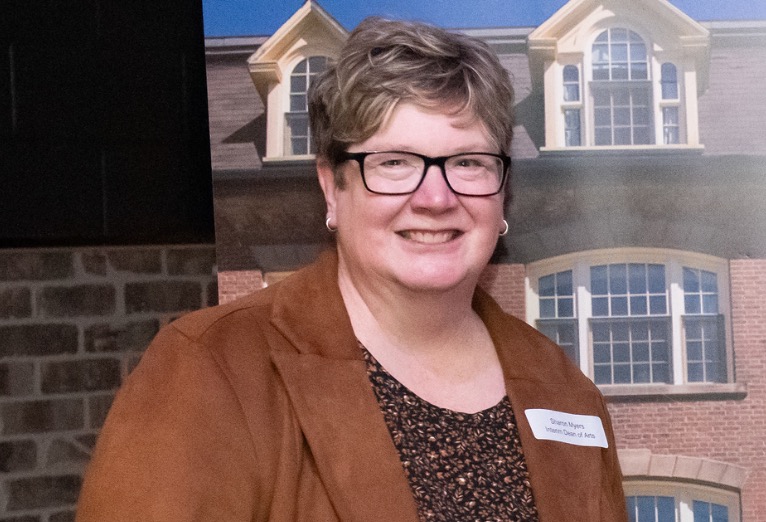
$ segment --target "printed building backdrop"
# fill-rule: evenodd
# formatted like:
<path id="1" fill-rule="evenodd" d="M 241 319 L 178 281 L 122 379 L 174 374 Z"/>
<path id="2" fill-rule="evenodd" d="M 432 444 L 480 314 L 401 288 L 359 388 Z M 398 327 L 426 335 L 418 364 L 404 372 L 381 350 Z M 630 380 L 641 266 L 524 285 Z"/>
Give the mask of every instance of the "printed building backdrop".
<path id="1" fill-rule="evenodd" d="M 510 235 L 502 239 L 482 282 L 506 309 L 551 336 L 607 396 L 615 425 L 629 508 L 634 520 L 723 521 L 766 521 L 766 244 L 766 135 L 761 129 L 766 110 L 766 22 L 697 22 L 663 0 L 632 2 L 571 0 L 541 26 L 465 30 L 491 44 L 510 73 L 517 92 Z M 273 282 L 306 263 L 333 241 L 324 228 L 324 207 L 315 173 L 306 112 L 306 86 L 337 52 L 348 33 L 318 3 L 308 1 L 271 37 L 207 38 L 206 53 L 220 294 L 225 301 Z"/>

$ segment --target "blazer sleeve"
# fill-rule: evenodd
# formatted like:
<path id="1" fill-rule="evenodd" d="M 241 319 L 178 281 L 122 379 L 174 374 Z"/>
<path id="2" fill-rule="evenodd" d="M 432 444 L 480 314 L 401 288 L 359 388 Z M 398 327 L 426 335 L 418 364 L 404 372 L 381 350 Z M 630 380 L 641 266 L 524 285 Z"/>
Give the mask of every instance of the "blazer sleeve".
<path id="1" fill-rule="evenodd" d="M 160 332 L 118 394 L 100 435 L 81 492 L 76 519 L 80 522 L 160 521 L 171 522 L 212 520 L 249 521 L 254 518 L 256 498 L 253 441 L 240 405 L 223 370 L 208 350 L 185 336 L 171 325 Z"/>

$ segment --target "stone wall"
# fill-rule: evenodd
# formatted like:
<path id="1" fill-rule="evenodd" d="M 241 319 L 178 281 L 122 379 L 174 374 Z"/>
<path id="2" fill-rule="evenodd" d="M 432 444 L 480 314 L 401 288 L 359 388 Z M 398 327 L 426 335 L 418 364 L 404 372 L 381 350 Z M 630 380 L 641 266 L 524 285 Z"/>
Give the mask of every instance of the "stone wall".
<path id="1" fill-rule="evenodd" d="M 72 520 L 84 468 L 117 388 L 135 364 L 159 328 L 180 314 L 218 302 L 214 246 L 147 246 L 143 247 L 12 250 L 0 251 L 0 522 L 63 522 Z"/>

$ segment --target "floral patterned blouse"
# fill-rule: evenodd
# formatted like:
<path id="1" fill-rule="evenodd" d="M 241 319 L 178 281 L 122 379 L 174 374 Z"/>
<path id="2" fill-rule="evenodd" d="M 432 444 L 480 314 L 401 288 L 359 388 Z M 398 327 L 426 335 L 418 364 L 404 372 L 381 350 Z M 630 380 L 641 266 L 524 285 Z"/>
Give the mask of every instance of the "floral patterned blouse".
<path id="1" fill-rule="evenodd" d="M 491 408 L 472 414 L 458 412 L 438 407 L 420 398 L 391 376 L 361 344 L 367 364 L 367 372 L 393 441 L 397 449 L 422 521 L 440 521 L 449 522 L 468 521 L 537 522 L 538 517 L 511 404 L 507 396 Z"/>

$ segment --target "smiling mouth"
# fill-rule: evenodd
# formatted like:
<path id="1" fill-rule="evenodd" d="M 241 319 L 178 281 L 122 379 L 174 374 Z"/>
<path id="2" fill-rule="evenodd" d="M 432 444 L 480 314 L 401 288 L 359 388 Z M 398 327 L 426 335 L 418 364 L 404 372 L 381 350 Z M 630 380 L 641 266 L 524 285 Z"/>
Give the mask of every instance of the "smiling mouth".
<path id="1" fill-rule="evenodd" d="M 408 240 L 420 243 L 429 244 L 436 244 L 449 242 L 463 233 L 456 230 L 434 232 L 406 230 L 399 232 L 399 235 Z"/>

